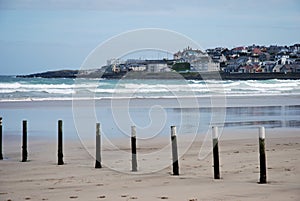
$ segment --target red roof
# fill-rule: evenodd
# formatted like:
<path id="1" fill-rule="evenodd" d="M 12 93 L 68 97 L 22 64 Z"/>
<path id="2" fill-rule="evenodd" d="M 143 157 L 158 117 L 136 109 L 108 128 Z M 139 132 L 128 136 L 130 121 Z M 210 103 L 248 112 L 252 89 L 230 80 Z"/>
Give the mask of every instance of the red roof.
<path id="1" fill-rule="evenodd" d="M 243 46 L 239 47 L 235 47 L 234 50 L 242 50 L 247 49 Z"/>
<path id="2" fill-rule="evenodd" d="M 261 50 L 258 48 L 254 48 L 252 51 L 253 54 L 261 54 Z"/>

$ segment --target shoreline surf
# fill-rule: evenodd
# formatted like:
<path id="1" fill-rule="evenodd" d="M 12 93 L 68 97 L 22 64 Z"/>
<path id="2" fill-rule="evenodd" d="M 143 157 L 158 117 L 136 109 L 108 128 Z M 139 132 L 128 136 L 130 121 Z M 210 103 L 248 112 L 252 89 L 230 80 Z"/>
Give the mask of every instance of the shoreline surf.
<path id="1" fill-rule="evenodd" d="M 173 96 L 160 97 L 162 96 L 154 97 L 95 97 L 91 98 L 85 97 L 80 98 L 76 97 L 64 98 L 33 98 L 11 99 L 0 99 L 0 109 L 1 107 L 26 104 L 27 105 L 37 105 L 35 106 L 51 104 L 58 106 L 63 105 L 61 106 L 72 105 L 75 101 L 75 103 L 86 102 L 90 104 L 94 102 L 98 106 L 111 106 L 111 102 L 117 103 L 128 102 L 136 102 L 144 106 L 154 105 L 150 103 L 155 100 L 160 106 L 159 102 L 164 107 L 174 107 L 173 103 L 175 104 L 178 100 L 185 101 L 193 100 L 194 105 L 189 105 L 185 104 L 180 106 L 184 108 L 207 107 L 213 107 L 213 103 L 211 101 L 215 100 L 220 102 L 214 106 L 221 107 L 232 107 L 255 106 L 277 106 L 300 105 L 300 94 L 293 94 L 269 95 L 271 94 L 266 95 L 260 94 L 261 95 L 254 94 L 252 95 L 246 94 L 244 95 L 217 95 L 209 96 L 211 95 L 195 96 L 187 96 L 177 97 Z M 255 102 L 251 102 L 250 99 L 255 100 Z M 139 107 L 139 105 L 135 105 L 134 107 Z M 225 103 L 222 105 L 220 104 Z"/>

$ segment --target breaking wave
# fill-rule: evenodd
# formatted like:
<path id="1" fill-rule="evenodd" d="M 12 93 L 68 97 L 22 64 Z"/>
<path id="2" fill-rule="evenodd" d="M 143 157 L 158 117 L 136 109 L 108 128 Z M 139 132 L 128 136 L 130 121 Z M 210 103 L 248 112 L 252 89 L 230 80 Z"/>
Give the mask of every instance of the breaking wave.
<path id="1" fill-rule="evenodd" d="M 108 80 L 102 79 L 98 80 L 94 79 L 54 79 L 32 78 L 18 78 L 11 76 L 0 76 L 0 101 L 28 100 L 28 98 L 35 99 L 41 99 L 45 100 L 49 99 L 53 100 L 70 99 L 78 93 L 92 94 L 96 98 L 116 98 L 120 97 L 145 98 L 157 98 L 155 97 L 165 98 L 177 96 L 182 97 L 193 96 L 202 97 L 200 96 L 220 95 L 233 96 L 244 95 L 272 95 L 276 94 L 280 95 L 285 94 L 300 94 L 300 80 L 279 80 L 275 79 L 271 80 L 259 80 L 237 81 L 209 80 L 205 81 L 199 80 Z"/>

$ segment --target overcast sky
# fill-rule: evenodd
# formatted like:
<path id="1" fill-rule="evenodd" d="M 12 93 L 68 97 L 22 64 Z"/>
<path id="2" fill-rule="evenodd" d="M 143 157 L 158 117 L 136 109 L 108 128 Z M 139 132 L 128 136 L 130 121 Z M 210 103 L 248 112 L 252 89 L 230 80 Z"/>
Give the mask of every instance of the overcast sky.
<path id="1" fill-rule="evenodd" d="M 206 1 L 198 0 L 183 1 L 179 0 L 70 0 L 0 0 L 0 48 L 1 74 L 8 75 L 22 74 L 61 69 L 78 69 L 88 54 L 100 43 L 116 35 L 129 30 L 144 28 L 158 28 L 169 29 L 183 34 L 194 40 L 205 49 L 218 46 L 224 46 L 230 48 L 235 46 L 256 44 L 265 45 L 289 45 L 300 42 L 300 0 L 210 0 Z"/>

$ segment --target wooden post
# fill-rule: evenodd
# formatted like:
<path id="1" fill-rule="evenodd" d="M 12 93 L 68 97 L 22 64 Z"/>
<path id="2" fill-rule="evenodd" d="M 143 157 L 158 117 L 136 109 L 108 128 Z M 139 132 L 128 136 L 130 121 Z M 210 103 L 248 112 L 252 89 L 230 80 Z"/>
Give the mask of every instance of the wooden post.
<path id="1" fill-rule="evenodd" d="M 62 120 L 59 120 L 58 123 L 58 165 L 62 165 L 64 164 L 63 159 L 63 137 L 62 124 L 63 124 Z"/>
<path id="2" fill-rule="evenodd" d="M 23 120 L 23 130 L 22 145 L 22 162 L 26 162 L 27 160 L 28 153 L 27 150 L 27 121 L 25 120 Z"/>
<path id="3" fill-rule="evenodd" d="M 100 127 L 100 123 L 96 123 L 96 157 L 95 168 L 102 168 L 101 161 L 101 140 Z"/>
<path id="4" fill-rule="evenodd" d="M 2 117 L 0 117 L 0 160 L 3 160 L 2 147 Z"/>
<path id="5" fill-rule="evenodd" d="M 172 150 L 172 154 L 173 170 L 173 175 L 179 175 L 179 169 L 178 156 L 177 143 L 176 130 L 176 126 L 171 126 L 171 134 Z"/>
<path id="6" fill-rule="evenodd" d="M 136 144 L 136 128 L 135 126 L 131 126 L 131 141 L 132 157 L 132 171 L 135 172 L 137 171 L 137 159 Z"/>
<path id="7" fill-rule="evenodd" d="M 259 148 L 260 170 L 260 179 L 259 183 L 262 184 L 263 184 L 267 183 L 266 170 L 266 162 L 265 145 L 265 129 L 264 127 L 260 127 L 259 130 Z"/>
<path id="8" fill-rule="evenodd" d="M 214 169 L 214 179 L 220 179 L 219 161 L 219 157 L 218 140 L 218 127 L 214 126 L 212 128 L 213 147 L 213 161 L 214 165 L 213 163 Z"/>

